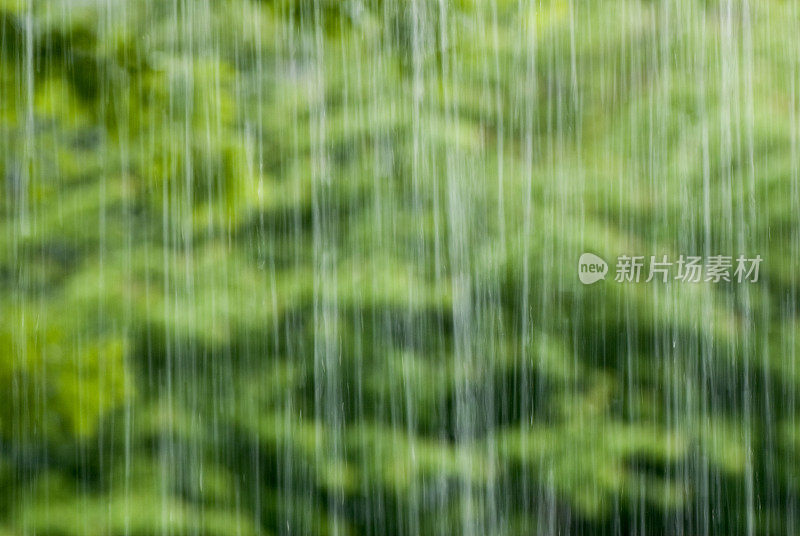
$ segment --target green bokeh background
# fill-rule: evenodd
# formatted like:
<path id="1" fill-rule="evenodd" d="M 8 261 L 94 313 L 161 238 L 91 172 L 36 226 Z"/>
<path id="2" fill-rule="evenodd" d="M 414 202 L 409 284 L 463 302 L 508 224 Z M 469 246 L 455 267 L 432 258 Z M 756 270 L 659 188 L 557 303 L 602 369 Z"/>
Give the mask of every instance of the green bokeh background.
<path id="1" fill-rule="evenodd" d="M 800 451 L 797 278 L 800 246 L 800 6 L 788 0 L 538 0 L 534 1 L 0 0 L 0 483 L 0 534 L 74 535 L 429 534 L 797 534 L 800 528 Z M 618 254 L 763 256 L 758 284 L 578 284 L 575 264 L 585 250 L 612 262 Z"/>

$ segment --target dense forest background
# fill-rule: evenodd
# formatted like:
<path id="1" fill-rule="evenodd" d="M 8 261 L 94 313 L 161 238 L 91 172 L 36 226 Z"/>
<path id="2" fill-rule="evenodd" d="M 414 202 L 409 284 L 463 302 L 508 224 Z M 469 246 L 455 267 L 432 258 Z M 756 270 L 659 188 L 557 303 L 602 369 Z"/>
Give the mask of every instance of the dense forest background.
<path id="1" fill-rule="evenodd" d="M 0 535 L 460 534 L 800 534 L 800 449 L 798 339 L 800 233 L 800 5 L 790 0 L 0 0 Z M 587 250 L 613 263 L 618 254 L 763 256 L 759 282 L 755 283 L 578 283 L 577 258 Z"/>

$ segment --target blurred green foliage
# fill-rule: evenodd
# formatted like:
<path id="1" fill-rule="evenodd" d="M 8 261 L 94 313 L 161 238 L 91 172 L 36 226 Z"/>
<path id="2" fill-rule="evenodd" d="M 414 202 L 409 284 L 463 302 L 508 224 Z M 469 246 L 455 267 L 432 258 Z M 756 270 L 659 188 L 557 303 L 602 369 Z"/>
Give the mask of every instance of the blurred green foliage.
<path id="1" fill-rule="evenodd" d="M 0 534 L 344 534 L 445 533 L 528 534 L 559 526 L 563 532 L 651 532 L 788 534 L 799 530 L 791 513 L 800 506 L 797 340 L 798 206 L 798 8 L 786 1 L 392 1 L 196 0 L 67 1 L 1 0 L 0 10 L 0 392 Z M 614 260 L 617 254 L 761 254 L 765 261 L 758 285 L 579 285 L 573 271 L 583 250 Z"/>

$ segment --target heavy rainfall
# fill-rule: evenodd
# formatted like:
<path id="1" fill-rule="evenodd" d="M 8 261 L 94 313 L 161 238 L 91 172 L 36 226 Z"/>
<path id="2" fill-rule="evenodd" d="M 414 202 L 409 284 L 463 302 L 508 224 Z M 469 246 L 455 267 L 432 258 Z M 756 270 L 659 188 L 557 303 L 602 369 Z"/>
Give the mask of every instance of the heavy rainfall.
<path id="1" fill-rule="evenodd" d="M 799 535 L 800 514 L 800 2 L 781 0 L 0 0 L 0 536 L 579 535 Z"/>

